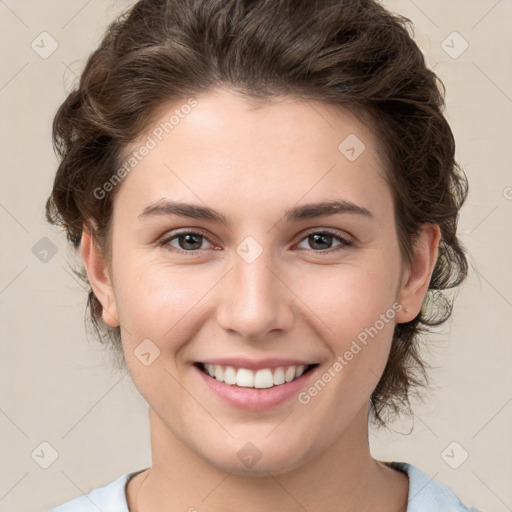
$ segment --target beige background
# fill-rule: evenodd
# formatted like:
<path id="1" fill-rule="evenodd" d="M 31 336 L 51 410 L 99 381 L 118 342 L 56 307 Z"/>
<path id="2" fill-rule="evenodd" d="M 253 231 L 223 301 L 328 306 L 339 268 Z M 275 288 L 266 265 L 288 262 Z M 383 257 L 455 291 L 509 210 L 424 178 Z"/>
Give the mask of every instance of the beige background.
<path id="1" fill-rule="evenodd" d="M 108 23 L 129 2 L 0 0 L 0 53 L 1 162 L 0 221 L 2 229 L 0 291 L 2 349 L 0 413 L 1 444 L 0 511 L 42 511 L 111 481 L 124 473 L 150 466 L 147 407 L 126 373 L 111 371 L 108 354 L 84 332 L 85 294 L 67 268 L 68 254 L 63 234 L 45 224 L 42 211 L 57 167 L 50 140 L 52 117 Z M 457 139 L 457 159 L 467 172 L 471 189 L 460 219 L 460 237 L 470 253 L 471 273 L 458 298 L 452 322 L 430 338 L 433 390 L 423 404 L 417 404 L 413 432 L 410 419 L 393 425 L 391 431 L 371 435 L 372 452 L 377 459 L 408 461 L 451 488 L 464 502 L 488 511 L 512 511 L 512 380 L 510 371 L 512 360 L 512 230 L 512 56 L 512 2 L 491 0 L 389 0 L 384 4 L 414 21 L 416 39 L 447 88 L 447 115 Z M 44 60 L 30 45 L 40 41 L 44 30 L 58 42 L 58 48 Z M 58 248 L 45 264 L 31 250 L 45 236 Z M 464 41 L 452 32 L 457 31 L 470 46 L 455 59 L 442 48 L 448 44 L 452 53 L 461 51 Z M 46 470 L 39 464 L 51 462 L 51 449 L 41 442 L 48 442 L 59 456 Z M 470 457 L 455 470 L 444 460 L 459 462 L 466 450 Z M 451 459 L 441 455 L 454 440 L 457 444 L 448 449 Z M 44 49 L 51 49 L 49 38 Z"/>

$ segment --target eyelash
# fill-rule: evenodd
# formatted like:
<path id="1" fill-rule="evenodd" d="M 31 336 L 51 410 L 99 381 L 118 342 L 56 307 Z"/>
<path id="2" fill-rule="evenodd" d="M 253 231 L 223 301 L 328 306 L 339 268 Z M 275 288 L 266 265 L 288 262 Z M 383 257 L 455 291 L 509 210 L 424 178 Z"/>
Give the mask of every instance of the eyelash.
<path id="1" fill-rule="evenodd" d="M 205 234 L 199 231 L 180 231 L 182 232 L 175 233 L 170 236 L 166 237 L 159 242 L 159 245 L 163 247 L 168 251 L 180 254 L 197 254 L 202 252 L 202 250 L 192 250 L 188 251 L 181 249 L 179 249 L 169 245 L 171 241 L 185 235 L 194 235 L 202 237 L 210 243 L 212 243 Z M 312 231 L 306 234 L 298 243 L 302 242 L 310 236 L 315 234 L 331 236 L 335 239 L 341 242 L 340 246 L 331 249 L 323 250 L 315 250 L 311 249 L 308 251 L 320 254 L 325 254 L 334 252 L 350 246 L 354 243 L 350 239 L 345 238 L 334 232 L 327 229 L 316 231 Z"/>

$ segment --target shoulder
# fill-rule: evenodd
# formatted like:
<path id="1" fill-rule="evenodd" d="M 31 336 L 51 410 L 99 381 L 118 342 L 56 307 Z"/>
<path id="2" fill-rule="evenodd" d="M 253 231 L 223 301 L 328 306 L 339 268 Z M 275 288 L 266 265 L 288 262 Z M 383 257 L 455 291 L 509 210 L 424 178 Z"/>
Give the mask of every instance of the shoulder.
<path id="1" fill-rule="evenodd" d="M 96 488 L 84 495 L 73 499 L 51 509 L 45 512 L 98 512 L 98 510 L 105 512 L 129 512 L 125 491 L 126 484 L 131 477 L 143 470 L 139 470 L 127 473 L 104 486 Z"/>
<path id="2" fill-rule="evenodd" d="M 384 464 L 407 473 L 409 480 L 408 507 L 406 512 L 482 512 L 477 509 L 466 506 L 459 499 L 448 487 L 433 479 L 411 464 L 403 462 L 387 462 Z"/>

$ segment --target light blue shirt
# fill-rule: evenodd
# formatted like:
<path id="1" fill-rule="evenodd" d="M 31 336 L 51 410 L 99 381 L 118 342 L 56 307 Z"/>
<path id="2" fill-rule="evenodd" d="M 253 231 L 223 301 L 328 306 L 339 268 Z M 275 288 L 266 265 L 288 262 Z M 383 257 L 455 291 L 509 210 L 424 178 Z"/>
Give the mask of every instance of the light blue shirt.
<path id="1" fill-rule="evenodd" d="M 384 462 L 389 466 L 404 471 L 409 476 L 409 487 L 407 512 L 482 512 L 477 509 L 465 506 L 448 487 L 434 480 L 414 466 L 404 462 Z M 126 484 L 131 477 L 144 470 L 127 473 L 105 486 L 94 489 L 87 494 L 69 501 L 46 512 L 99 512 L 130 512 L 128 508 L 125 491 Z"/>

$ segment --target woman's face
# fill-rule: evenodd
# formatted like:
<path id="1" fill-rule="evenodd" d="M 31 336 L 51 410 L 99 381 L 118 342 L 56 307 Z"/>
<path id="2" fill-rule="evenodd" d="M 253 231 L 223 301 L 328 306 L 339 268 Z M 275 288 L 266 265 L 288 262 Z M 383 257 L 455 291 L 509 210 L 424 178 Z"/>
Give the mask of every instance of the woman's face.
<path id="1" fill-rule="evenodd" d="M 414 292 L 422 275 L 412 284 L 409 269 L 402 270 L 391 195 L 372 133 L 359 120 L 328 105 L 285 98 L 258 108 L 230 92 L 222 90 L 196 97 L 196 101 L 170 107 L 132 149 L 137 151 L 137 161 L 124 178 L 114 203 L 111 268 L 104 282 L 88 267 L 95 291 L 105 307 L 104 321 L 121 327 L 124 352 L 133 381 L 150 406 L 161 439 L 172 440 L 223 470 L 243 473 L 270 471 L 276 474 L 300 467 L 334 444 L 349 440 L 354 449 L 366 442 L 368 402 L 386 364 L 395 323 L 409 320 L 418 312 L 425 289 Z M 304 365 L 309 369 L 296 379 Z M 209 368 L 220 380 L 207 375 Z M 339 202 L 337 213 L 331 205 Z"/>

